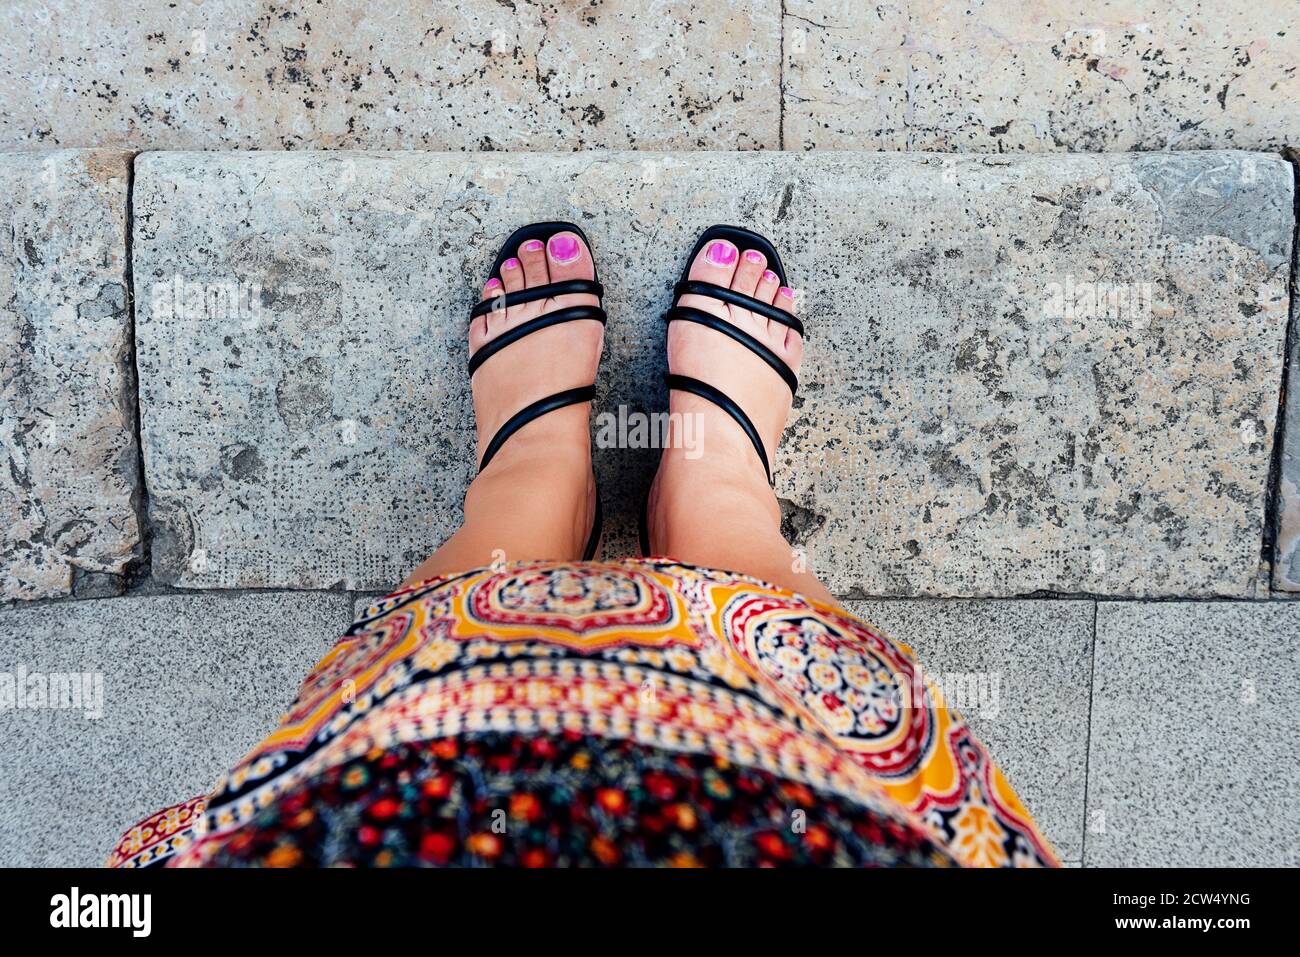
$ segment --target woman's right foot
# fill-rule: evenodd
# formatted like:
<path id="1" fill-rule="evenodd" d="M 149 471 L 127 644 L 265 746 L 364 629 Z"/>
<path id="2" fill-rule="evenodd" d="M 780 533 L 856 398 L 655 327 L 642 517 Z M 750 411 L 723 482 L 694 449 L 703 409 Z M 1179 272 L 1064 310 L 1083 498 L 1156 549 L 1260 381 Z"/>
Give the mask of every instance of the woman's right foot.
<path id="1" fill-rule="evenodd" d="M 407 578 L 406 585 L 503 561 L 532 560 L 575 560 L 582 557 L 595 521 L 596 489 L 592 472 L 589 423 L 590 402 L 582 402 L 543 413 L 510 435 L 470 484 L 466 494 L 463 526 Z M 474 371 L 471 381 L 478 436 L 475 464 L 480 464 L 494 436 L 514 415 L 539 400 L 572 389 L 590 386 L 595 379 L 603 342 L 603 325 L 595 318 L 564 322 L 530 333 L 488 356 Z M 559 232 L 544 242 L 528 239 L 501 265 L 500 274 L 481 287 L 481 301 L 490 301 L 509 293 L 566 280 L 595 278 L 591 252 L 583 240 L 572 232 Z M 600 305 L 595 295 L 563 295 L 493 310 L 470 321 L 469 350 L 471 357 L 509 331 L 543 315 L 571 307 Z"/>
<path id="2" fill-rule="evenodd" d="M 529 334 L 488 358 L 474 373 L 471 381 L 477 429 L 476 461 L 481 461 L 488 444 L 510 417 L 537 400 L 571 389 L 587 386 L 595 381 L 603 343 L 603 325 L 594 319 L 561 323 Z M 553 504 L 556 515 L 573 514 L 573 553 L 567 557 L 579 558 L 594 520 L 596 488 L 592 472 L 589 429 L 590 403 L 581 403 L 542 414 L 509 437 L 471 487 L 468 495 L 475 496 L 475 485 L 508 471 L 520 473 L 509 480 L 532 485 L 543 483 L 542 497 Z M 546 241 L 528 239 L 500 267 L 500 279 L 493 277 L 481 288 L 481 301 L 489 301 L 509 293 L 567 280 L 596 278 L 593 257 L 582 238 L 571 232 L 558 232 Z M 572 307 L 600 305 L 596 296 L 574 293 L 495 310 L 472 320 L 469 331 L 469 349 L 471 356 L 506 332 L 541 316 Z"/>
<path id="3" fill-rule="evenodd" d="M 726 501 L 728 514 L 779 530 L 780 512 L 758 454 L 738 423 L 718 405 L 688 392 L 673 390 L 670 395 L 670 421 L 679 422 L 689 415 L 695 425 L 691 433 L 681 430 L 668 441 L 650 496 L 649 527 L 652 553 L 679 555 L 673 544 L 684 537 L 672 533 L 705 519 L 703 512 L 694 519 L 690 514 L 713 506 L 719 496 Z M 704 381 L 731 398 L 751 419 L 762 440 L 771 464 L 793 402 L 791 392 L 780 376 L 750 349 L 721 333 L 693 322 L 673 321 L 667 330 L 668 371 Z M 754 249 L 739 249 L 727 240 L 715 240 L 702 249 L 689 268 L 689 278 L 708 282 L 749 295 L 794 315 L 794 295 L 768 267 L 764 254 Z M 677 302 L 718 316 L 766 346 L 797 374 L 803 354 L 803 339 L 795 330 L 759 314 L 706 296 L 684 295 Z"/>
<path id="4" fill-rule="evenodd" d="M 478 434 L 477 456 L 480 461 L 488 443 L 507 419 L 534 401 L 568 389 L 590 385 L 595 380 L 603 342 L 603 326 L 595 320 L 562 323 L 534 332 L 490 357 L 475 372 L 471 381 Z M 489 301 L 508 293 L 573 279 L 595 279 L 593 257 L 580 237 L 568 231 L 552 235 L 546 244 L 537 239 L 526 241 L 500 268 L 501 279 L 493 277 L 481 288 L 481 301 Z M 504 333 L 542 315 L 575 306 L 600 305 L 595 295 L 565 295 L 495 310 L 472 320 L 469 330 L 469 351 L 471 356 Z M 588 407 L 583 405 L 582 423 L 570 422 L 571 445 L 589 447 L 589 434 L 586 424 Z M 516 433 L 512 442 L 544 423 L 552 425 L 559 411 L 542 416 Z M 505 454 L 508 442 L 498 454 Z"/>

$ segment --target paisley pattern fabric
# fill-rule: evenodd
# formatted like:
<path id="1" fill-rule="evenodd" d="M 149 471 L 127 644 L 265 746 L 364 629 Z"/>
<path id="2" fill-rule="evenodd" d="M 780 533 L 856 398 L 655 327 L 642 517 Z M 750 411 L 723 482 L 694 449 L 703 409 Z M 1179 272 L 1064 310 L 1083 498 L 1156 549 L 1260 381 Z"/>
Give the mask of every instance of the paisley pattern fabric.
<path id="1" fill-rule="evenodd" d="M 630 741 L 651 764 L 653 755 L 705 756 L 766 780 L 775 789 L 801 787 L 824 807 L 857 807 L 861 820 L 888 822 L 901 834 L 921 833 L 941 854 L 907 842 L 899 861 L 914 853 L 976 866 L 1051 866 L 1058 862 L 1029 814 L 965 722 L 925 679 L 908 648 L 840 609 L 824 605 L 746 576 L 655 559 L 614 562 L 518 562 L 430 580 L 394 593 L 366 610 L 308 677 L 281 724 L 197 803 L 180 804 L 190 823 L 161 836 L 158 815 L 124 834 L 109 862 L 116 867 L 163 863 L 184 867 L 235 860 L 230 841 L 257 843 L 251 831 L 283 827 L 286 796 L 324 795 L 344 767 L 375 773 L 382 755 L 425 742 L 474 741 L 487 735 L 568 736 L 595 750 Z M 620 851 L 620 860 L 637 858 L 630 846 Z M 840 859 L 862 861 L 869 855 L 844 853 Z"/>
<path id="2" fill-rule="evenodd" d="M 359 757 L 313 778 L 277 799 L 219 847 L 209 863 L 220 867 L 599 866 L 955 866 L 922 828 L 875 813 L 858 803 L 707 754 L 665 751 L 626 739 L 488 732 L 480 735 L 407 744 Z"/>

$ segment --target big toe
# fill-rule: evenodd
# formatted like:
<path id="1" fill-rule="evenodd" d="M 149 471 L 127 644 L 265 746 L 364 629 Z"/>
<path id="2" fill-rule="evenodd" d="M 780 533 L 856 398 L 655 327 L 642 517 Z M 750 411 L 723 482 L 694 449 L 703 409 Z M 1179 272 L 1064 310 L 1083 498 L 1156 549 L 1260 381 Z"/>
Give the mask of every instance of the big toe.
<path id="1" fill-rule="evenodd" d="M 739 261 L 739 252 L 736 246 L 729 241 L 718 239 L 708 243 L 699 252 L 690 266 L 688 279 L 707 282 L 730 289 Z M 680 298 L 679 304 L 700 309 L 726 318 L 728 314 L 726 305 L 718 300 L 705 296 L 687 295 Z"/>
<path id="2" fill-rule="evenodd" d="M 551 236 L 546 244 L 546 259 L 551 283 L 579 279 L 591 280 L 595 278 L 595 268 L 592 254 L 583 238 L 571 231 L 562 231 Z M 571 294 L 556 297 L 556 305 L 560 308 L 582 305 L 599 305 L 599 300 L 592 294 Z"/>

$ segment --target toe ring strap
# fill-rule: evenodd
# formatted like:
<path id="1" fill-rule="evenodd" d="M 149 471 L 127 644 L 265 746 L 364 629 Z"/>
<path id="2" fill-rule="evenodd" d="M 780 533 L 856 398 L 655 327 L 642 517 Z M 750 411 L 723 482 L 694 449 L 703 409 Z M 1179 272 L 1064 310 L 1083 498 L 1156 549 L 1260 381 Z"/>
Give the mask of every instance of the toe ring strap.
<path id="1" fill-rule="evenodd" d="M 607 319 L 605 311 L 597 306 L 584 305 L 557 310 L 524 323 L 501 334 L 477 350 L 470 358 L 468 370 L 470 377 L 489 358 L 501 350 L 536 331 L 566 322 L 585 320 L 594 320 L 604 325 Z"/>
<path id="2" fill-rule="evenodd" d="M 713 298 L 749 310 L 792 329 L 802 337 L 806 337 L 804 326 L 798 318 L 772 305 L 740 292 L 711 283 L 699 280 L 683 280 L 674 285 L 674 296 L 697 295 Z"/>
<path id="3" fill-rule="evenodd" d="M 769 485 L 771 482 L 771 471 L 767 455 L 762 440 L 752 422 L 740 407 L 728 396 L 713 386 L 695 378 L 672 373 L 666 373 L 664 380 L 670 390 L 674 389 L 689 392 L 707 400 L 718 406 L 738 423 L 753 445 L 763 466 Z"/>
<path id="4" fill-rule="evenodd" d="M 586 279 L 571 279 L 493 296 L 476 304 L 471 311 L 471 318 L 487 314 L 505 308 L 540 300 L 566 295 L 592 295 L 598 298 L 603 297 L 604 289 L 600 282 Z"/>
<path id="5" fill-rule="evenodd" d="M 664 318 L 667 323 L 677 320 L 693 322 L 722 333 L 743 345 L 769 365 L 772 369 L 778 373 L 790 389 L 792 396 L 797 394 L 798 378 L 786 363 L 764 344 L 719 316 L 692 307 L 674 306 L 665 313 Z"/>
<path id="6" fill-rule="evenodd" d="M 487 446 L 479 464 L 479 473 L 483 471 L 507 440 L 517 431 L 541 416 L 567 406 L 592 401 L 596 393 L 595 384 L 587 386 L 566 390 L 533 402 L 516 413 L 500 427 Z"/>

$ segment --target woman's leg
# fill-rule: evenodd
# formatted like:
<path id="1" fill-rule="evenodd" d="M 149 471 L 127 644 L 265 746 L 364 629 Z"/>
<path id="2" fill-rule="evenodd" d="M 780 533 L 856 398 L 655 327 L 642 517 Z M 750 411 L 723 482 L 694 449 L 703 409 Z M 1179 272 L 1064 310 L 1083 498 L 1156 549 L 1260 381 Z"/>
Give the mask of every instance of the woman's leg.
<path id="1" fill-rule="evenodd" d="M 588 402 L 544 414 L 511 436 L 471 484 L 465 496 L 463 526 L 409 576 L 405 584 L 481 566 L 500 560 L 579 559 L 592 526 L 596 495 L 591 463 Z M 589 385 L 595 378 L 603 341 L 603 327 L 594 320 L 562 323 L 528 335 L 489 358 L 474 374 L 472 384 L 478 433 L 477 462 L 495 433 L 511 416 L 536 400 L 564 390 Z M 554 281 L 595 277 L 590 251 L 574 233 L 559 233 L 545 244 L 529 240 L 502 267 L 502 284 L 492 280 L 481 292 L 484 299 Z M 599 304 L 593 295 L 568 295 L 499 310 L 473 320 L 469 333 L 470 354 L 506 331 L 541 315 L 572 306 Z"/>
<path id="2" fill-rule="evenodd" d="M 832 605 L 835 598 L 806 568 L 799 553 L 780 535 L 780 510 L 757 453 L 737 423 L 717 405 L 689 393 L 674 390 L 670 396 L 671 432 L 650 494 L 649 527 L 652 551 L 689 563 L 727 569 L 755 576 Z M 762 437 L 769 462 L 775 461 L 774 453 L 791 406 L 791 394 L 781 378 L 754 353 L 726 336 L 697 324 L 678 321 L 668 326 L 668 363 L 671 371 L 704 380 L 732 398 L 749 416 Z M 689 276 L 741 291 L 793 314 L 793 291 L 783 287 L 758 250 L 741 250 L 721 239 L 709 244 L 693 262 Z M 678 303 L 717 314 L 766 345 L 797 373 L 803 349 L 802 337 L 786 326 L 710 297 L 682 296 Z M 680 426 L 690 416 L 694 430 L 688 434 Z M 686 433 L 693 437 L 689 447 L 683 447 Z"/>

